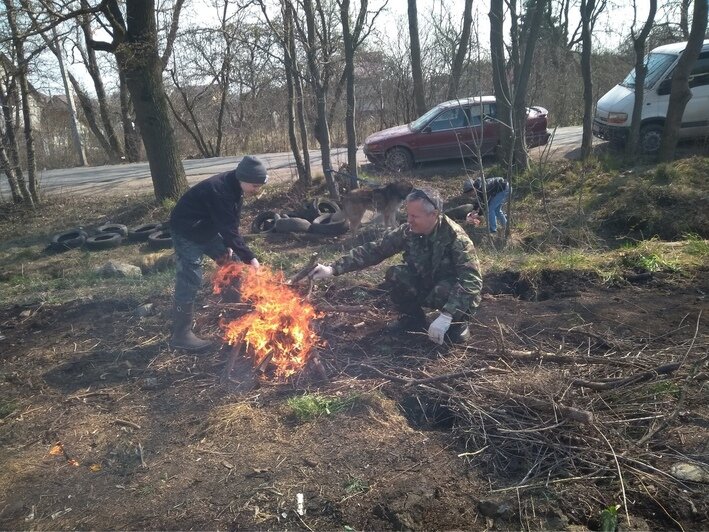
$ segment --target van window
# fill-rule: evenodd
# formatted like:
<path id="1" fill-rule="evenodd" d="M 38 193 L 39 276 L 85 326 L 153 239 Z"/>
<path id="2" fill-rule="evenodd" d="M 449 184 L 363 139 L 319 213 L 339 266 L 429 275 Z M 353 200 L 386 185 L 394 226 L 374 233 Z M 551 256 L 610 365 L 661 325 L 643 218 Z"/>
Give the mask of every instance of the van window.
<path id="1" fill-rule="evenodd" d="M 690 88 L 709 85 L 709 52 L 702 52 L 699 56 L 691 71 L 689 79 L 689 86 Z"/>
<path id="2" fill-rule="evenodd" d="M 676 55 L 653 53 L 649 53 L 645 59 L 645 65 L 647 69 L 646 77 L 644 87 L 648 89 L 655 85 L 662 75 L 673 62 L 677 59 Z M 634 68 L 621 84 L 623 87 L 635 88 L 635 70 Z"/>

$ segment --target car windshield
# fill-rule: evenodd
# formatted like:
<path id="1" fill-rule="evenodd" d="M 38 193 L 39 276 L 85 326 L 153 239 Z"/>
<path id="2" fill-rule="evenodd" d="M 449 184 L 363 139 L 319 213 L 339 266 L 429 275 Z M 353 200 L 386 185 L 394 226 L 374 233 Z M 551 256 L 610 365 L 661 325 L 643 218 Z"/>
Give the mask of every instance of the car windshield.
<path id="1" fill-rule="evenodd" d="M 663 75 L 667 69 L 675 60 L 677 56 L 673 55 L 656 53 L 649 53 L 645 59 L 645 63 L 647 70 L 644 86 L 645 89 L 650 89 L 659 79 Z M 635 70 L 634 68 L 620 85 L 631 89 L 635 87 Z"/>
<path id="2" fill-rule="evenodd" d="M 429 121 L 441 111 L 442 107 L 440 105 L 433 108 L 417 119 L 410 124 L 411 129 L 417 131 L 421 130 Z"/>

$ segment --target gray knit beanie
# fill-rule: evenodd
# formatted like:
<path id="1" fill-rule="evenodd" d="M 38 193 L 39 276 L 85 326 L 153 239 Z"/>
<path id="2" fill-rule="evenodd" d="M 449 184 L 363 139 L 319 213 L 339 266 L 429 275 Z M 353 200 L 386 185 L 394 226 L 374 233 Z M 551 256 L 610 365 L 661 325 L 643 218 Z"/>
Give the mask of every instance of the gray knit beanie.
<path id="1" fill-rule="evenodd" d="M 268 177 L 265 165 L 260 160 L 253 156 L 249 155 L 243 157 L 237 166 L 235 172 L 235 176 L 239 181 L 253 184 L 264 185 L 267 181 Z"/>

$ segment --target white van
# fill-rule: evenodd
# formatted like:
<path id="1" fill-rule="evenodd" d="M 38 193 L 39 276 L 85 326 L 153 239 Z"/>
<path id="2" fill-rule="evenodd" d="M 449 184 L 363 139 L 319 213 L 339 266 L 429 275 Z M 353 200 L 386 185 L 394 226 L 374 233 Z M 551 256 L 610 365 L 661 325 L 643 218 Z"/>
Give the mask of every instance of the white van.
<path id="1" fill-rule="evenodd" d="M 674 68 L 686 46 L 686 42 L 665 45 L 654 49 L 644 58 L 647 70 L 643 103 L 640 139 L 641 150 L 647 154 L 656 153 L 660 147 L 662 132 L 669 102 L 671 79 Z M 593 126 L 593 134 L 602 139 L 622 143 L 626 140 L 629 133 L 634 101 L 635 79 L 634 69 L 623 81 L 608 92 L 597 103 Z M 689 77 L 689 86 L 693 96 L 687 104 L 683 116 L 679 134 L 680 138 L 709 136 L 709 40 L 705 40 L 701 51 Z"/>

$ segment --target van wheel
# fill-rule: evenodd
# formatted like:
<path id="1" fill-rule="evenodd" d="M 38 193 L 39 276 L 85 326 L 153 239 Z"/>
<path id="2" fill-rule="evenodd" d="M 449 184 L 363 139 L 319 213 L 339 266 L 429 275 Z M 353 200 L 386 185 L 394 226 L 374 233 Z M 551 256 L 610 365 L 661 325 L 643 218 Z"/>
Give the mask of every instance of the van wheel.
<path id="1" fill-rule="evenodd" d="M 394 147 L 386 153 L 386 166 L 391 170 L 398 172 L 409 170 L 413 167 L 413 156 L 406 148 L 400 147 Z"/>
<path id="2" fill-rule="evenodd" d="M 640 148 L 642 153 L 648 155 L 653 155 L 659 152 L 662 140 L 663 128 L 660 124 L 650 124 L 641 128 L 640 135 Z"/>

